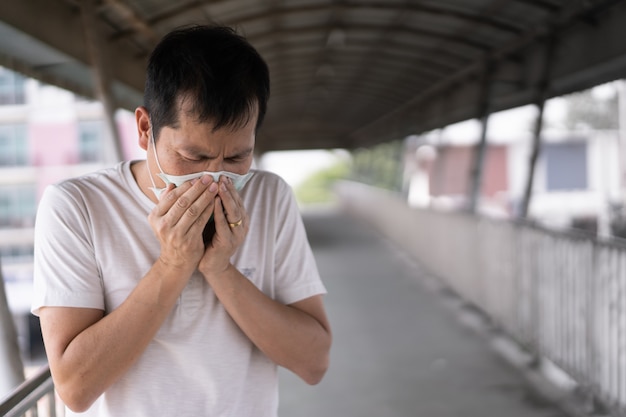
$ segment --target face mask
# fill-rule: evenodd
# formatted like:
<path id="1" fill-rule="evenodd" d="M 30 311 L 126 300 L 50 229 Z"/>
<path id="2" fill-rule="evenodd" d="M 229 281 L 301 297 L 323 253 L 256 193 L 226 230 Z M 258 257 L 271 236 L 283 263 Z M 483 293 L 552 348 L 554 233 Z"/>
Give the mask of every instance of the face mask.
<path id="1" fill-rule="evenodd" d="M 236 190 L 240 191 L 254 173 L 249 172 L 244 175 L 225 171 L 213 172 L 205 171 L 179 176 L 165 174 L 160 165 L 156 151 L 156 148 L 153 134 L 151 128 L 151 138 L 155 159 L 158 167 L 161 172 L 158 176 L 166 183 L 166 187 L 162 188 L 157 188 L 150 172 L 148 172 L 153 186 L 151 189 L 159 200 L 162 193 L 166 189 L 168 184 L 173 184 L 177 187 L 188 181 L 199 178 L 206 174 L 211 176 L 216 183 L 222 175 L 223 176 L 230 178 Z"/>

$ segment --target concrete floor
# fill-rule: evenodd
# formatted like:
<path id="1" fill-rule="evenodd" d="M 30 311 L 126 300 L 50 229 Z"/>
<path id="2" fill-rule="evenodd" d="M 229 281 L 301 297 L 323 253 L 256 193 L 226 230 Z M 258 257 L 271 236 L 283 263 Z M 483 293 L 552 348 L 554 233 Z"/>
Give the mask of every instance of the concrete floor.
<path id="1" fill-rule="evenodd" d="M 323 381 L 317 386 L 308 386 L 288 371 L 281 370 L 281 403 L 279 413 L 280 417 L 449 417 L 453 416 L 474 417 L 504 416 L 509 417 L 564 417 L 564 412 L 538 395 L 516 368 L 491 349 L 487 340 L 461 322 L 442 301 L 442 294 L 428 285 L 421 271 L 378 235 L 358 221 L 336 212 L 305 213 L 305 222 L 320 271 L 329 292 L 325 300 L 334 333 L 331 366 Z"/>

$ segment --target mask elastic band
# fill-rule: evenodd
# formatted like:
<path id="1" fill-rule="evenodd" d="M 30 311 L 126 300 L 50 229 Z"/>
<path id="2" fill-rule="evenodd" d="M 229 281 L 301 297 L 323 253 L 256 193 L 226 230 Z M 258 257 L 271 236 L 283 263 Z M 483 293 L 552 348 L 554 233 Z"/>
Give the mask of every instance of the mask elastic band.
<path id="1" fill-rule="evenodd" d="M 162 174 L 163 172 L 160 165 L 156 151 L 156 146 L 153 134 L 153 130 L 151 125 L 150 128 L 150 132 L 151 140 L 153 147 L 153 151 L 157 165 Z M 148 171 L 149 177 L 153 186 L 153 189 L 157 190 L 157 188 L 150 170 L 148 165 L 148 161 L 146 159 L 146 167 Z"/>

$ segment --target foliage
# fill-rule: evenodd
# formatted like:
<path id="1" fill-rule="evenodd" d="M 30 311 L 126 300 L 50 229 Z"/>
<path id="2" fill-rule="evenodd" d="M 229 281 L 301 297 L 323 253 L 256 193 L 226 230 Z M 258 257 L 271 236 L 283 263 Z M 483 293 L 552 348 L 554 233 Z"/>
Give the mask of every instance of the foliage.
<path id="1" fill-rule="evenodd" d="M 618 95 L 614 94 L 606 98 L 599 98 L 594 95 L 591 89 L 572 94 L 566 97 L 567 103 L 567 111 L 565 123 L 568 128 L 574 130 L 582 127 L 601 130 L 614 129 L 618 129 Z"/>
<path id="2" fill-rule="evenodd" d="M 401 141 L 396 141 L 381 144 L 369 149 L 361 149 L 355 152 L 354 159 L 354 168 L 353 179 L 381 188 L 397 191 L 402 188 L 402 169 L 403 145 Z"/>
<path id="3" fill-rule="evenodd" d="M 332 202 L 334 198 L 332 187 L 335 181 L 348 178 L 350 173 L 350 165 L 348 161 L 341 161 L 327 168 L 314 173 L 295 188 L 295 193 L 297 201 L 302 204 L 315 204 Z"/>

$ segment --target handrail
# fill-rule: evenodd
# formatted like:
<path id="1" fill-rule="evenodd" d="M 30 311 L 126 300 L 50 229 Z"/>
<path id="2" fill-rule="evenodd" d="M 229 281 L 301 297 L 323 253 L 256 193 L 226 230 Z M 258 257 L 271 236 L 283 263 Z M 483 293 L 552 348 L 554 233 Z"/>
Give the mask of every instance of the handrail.
<path id="1" fill-rule="evenodd" d="M 27 411 L 37 407 L 37 402 L 46 395 L 50 394 L 49 408 L 51 417 L 56 415 L 54 392 L 54 387 L 49 367 L 46 365 L 41 368 L 31 377 L 16 388 L 1 400 L 0 405 L 0 416 L 7 417 L 16 417 L 24 415 Z"/>
<path id="2" fill-rule="evenodd" d="M 604 407 L 616 415 L 626 416 L 626 368 L 623 361 L 626 356 L 626 279 L 626 240 L 600 240 L 579 234 L 548 230 L 525 222 L 498 220 L 463 213 L 411 208 L 401 196 L 363 184 L 341 182 L 335 188 L 344 208 L 374 226 L 418 260 L 422 267 L 438 278 L 463 299 L 488 315 L 492 323 L 521 345 L 538 359 L 547 359 L 569 375 L 577 384 L 577 392 L 583 393 L 599 407 Z"/>

